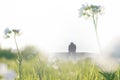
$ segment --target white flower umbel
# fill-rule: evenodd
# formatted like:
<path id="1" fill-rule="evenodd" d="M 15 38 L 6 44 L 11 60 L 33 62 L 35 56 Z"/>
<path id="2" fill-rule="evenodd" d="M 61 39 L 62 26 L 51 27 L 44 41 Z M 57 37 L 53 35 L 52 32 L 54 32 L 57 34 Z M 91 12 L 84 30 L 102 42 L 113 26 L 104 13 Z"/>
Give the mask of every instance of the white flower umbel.
<path id="1" fill-rule="evenodd" d="M 80 17 L 84 16 L 91 17 L 95 16 L 99 14 L 101 15 L 102 12 L 103 14 L 103 7 L 99 5 L 94 5 L 82 4 L 81 8 L 79 10 L 79 15 Z"/>

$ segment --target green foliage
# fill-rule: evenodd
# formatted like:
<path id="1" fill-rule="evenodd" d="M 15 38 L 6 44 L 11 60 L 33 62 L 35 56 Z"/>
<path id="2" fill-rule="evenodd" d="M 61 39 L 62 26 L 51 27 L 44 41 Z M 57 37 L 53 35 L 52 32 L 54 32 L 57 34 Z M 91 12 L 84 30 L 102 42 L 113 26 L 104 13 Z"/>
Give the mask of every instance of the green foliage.
<path id="1" fill-rule="evenodd" d="M 99 72 L 103 77 L 104 75 L 105 80 L 115 80 L 116 74 L 116 72 Z"/>
<path id="2" fill-rule="evenodd" d="M 4 77 L 0 76 L 0 80 Z"/>
<path id="3" fill-rule="evenodd" d="M 37 57 L 31 60 L 27 60 L 27 61 L 24 60 L 22 64 L 22 78 L 20 79 L 25 80 L 120 80 L 120 70 L 116 71 L 115 73 L 113 72 L 114 73 L 100 72 L 99 74 L 100 69 L 93 64 L 90 60 L 80 61 L 79 61 L 75 63 L 74 63 L 70 61 L 66 62 L 62 61 L 57 61 L 51 64 L 52 63 L 47 63 L 45 58 L 45 60 L 41 59 L 42 58 L 44 57 L 42 56 L 38 57 L 37 55 Z M 18 66 L 16 65 L 16 61 L 14 60 L 4 60 L 3 62 L 7 63 L 11 69 L 14 69 L 18 74 Z M 54 66 L 55 65 L 59 68 L 55 68 Z M 20 80 L 17 78 L 16 76 L 16 80 Z"/>
<path id="4" fill-rule="evenodd" d="M 0 49 L 0 58 L 11 59 L 15 59 L 17 57 L 16 53 L 14 53 L 9 49 Z"/>
<path id="5" fill-rule="evenodd" d="M 39 51 L 37 50 L 38 49 L 33 46 L 26 46 L 21 52 L 22 56 L 24 60 L 29 60 L 33 58 L 38 55 Z"/>

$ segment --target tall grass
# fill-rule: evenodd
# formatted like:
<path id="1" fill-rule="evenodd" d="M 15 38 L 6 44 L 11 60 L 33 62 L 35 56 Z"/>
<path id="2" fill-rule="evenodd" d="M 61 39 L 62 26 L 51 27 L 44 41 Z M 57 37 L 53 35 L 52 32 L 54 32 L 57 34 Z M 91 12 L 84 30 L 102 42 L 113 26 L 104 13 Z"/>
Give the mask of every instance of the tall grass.
<path id="1" fill-rule="evenodd" d="M 109 78 L 106 78 L 104 75 L 104 73 L 99 73 L 101 70 L 97 67 L 89 60 L 81 61 L 76 62 L 78 63 L 74 63 L 70 61 L 66 62 L 62 61 L 58 61 L 52 64 L 47 63 L 47 62 L 42 60 L 37 57 L 35 59 L 28 61 L 23 61 L 23 64 L 22 68 L 23 66 L 22 75 L 23 75 L 21 79 L 22 80 L 120 80 L 120 75 L 119 77 L 120 72 L 119 70 L 117 71 L 116 72 L 114 75 L 110 74 L 109 75 L 107 74 Z M 10 61 L 3 59 L 5 60 L 0 60 L 2 62 L 4 62 L 8 64 L 9 66 L 9 68 L 15 69 L 16 73 L 18 68 L 15 61 L 13 60 L 8 60 Z M 58 68 L 53 67 L 53 66 L 55 63 Z M 111 79 L 111 77 L 113 78 L 114 76 L 114 79 Z M 17 80 L 18 80 L 17 76 L 16 79 Z"/>

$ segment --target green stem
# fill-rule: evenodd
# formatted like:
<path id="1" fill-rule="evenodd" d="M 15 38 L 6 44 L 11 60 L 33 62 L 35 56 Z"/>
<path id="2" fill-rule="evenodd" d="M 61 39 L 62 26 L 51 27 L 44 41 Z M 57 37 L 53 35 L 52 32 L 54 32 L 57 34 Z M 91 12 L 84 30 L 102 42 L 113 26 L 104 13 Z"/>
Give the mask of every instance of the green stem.
<path id="1" fill-rule="evenodd" d="M 95 30 L 97 41 L 99 49 L 100 53 L 101 52 L 101 48 L 99 39 L 97 31 L 97 22 L 98 18 L 97 16 L 95 20 L 95 18 L 94 13 L 92 17 Z"/>
<path id="2" fill-rule="evenodd" d="M 14 34 L 14 39 L 17 50 L 18 54 L 18 65 L 19 69 L 18 67 L 19 75 L 19 80 L 22 80 L 22 57 L 20 52 L 18 46 L 16 39 L 16 34 Z"/>

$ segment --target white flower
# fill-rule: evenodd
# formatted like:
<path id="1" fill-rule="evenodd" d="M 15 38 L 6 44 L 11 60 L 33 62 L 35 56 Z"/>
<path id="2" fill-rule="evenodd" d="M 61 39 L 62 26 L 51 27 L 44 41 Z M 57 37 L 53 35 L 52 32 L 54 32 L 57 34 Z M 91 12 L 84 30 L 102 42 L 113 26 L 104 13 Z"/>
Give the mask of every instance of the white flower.
<path id="1" fill-rule="evenodd" d="M 8 28 L 7 27 L 4 31 L 5 35 L 8 35 L 6 34 L 11 33 L 11 30 Z"/>
<path id="2" fill-rule="evenodd" d="M 9 38 L 10 37 L 10 33 L 12 33 L 12 31 L 8 28 L 7 27 L 4 31 L 4 34 L 5 38 Z"/>
<path id="3" fill-rule="evenodd" d="M 83 4 L 81 8 L 79 10 L 79 16 L 82 17 L 80 16 L 90 17 L 97 14 L 101 14 L 102 12 L 102 7 L 101 6 L 93 5 L 85 5 Z"/>
<path id="4" fill-rule="evenodd" d="M 84 10 L 86 7 L 86 5 L 82 4 L 82 6 L 79 10 L 79 16 L 81 17 L 83 14 Z"/>

